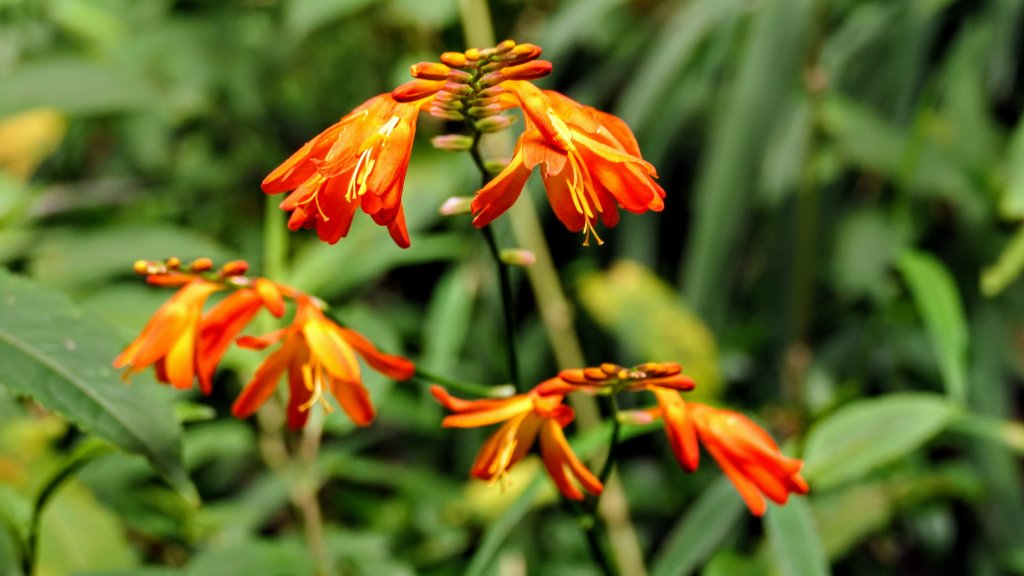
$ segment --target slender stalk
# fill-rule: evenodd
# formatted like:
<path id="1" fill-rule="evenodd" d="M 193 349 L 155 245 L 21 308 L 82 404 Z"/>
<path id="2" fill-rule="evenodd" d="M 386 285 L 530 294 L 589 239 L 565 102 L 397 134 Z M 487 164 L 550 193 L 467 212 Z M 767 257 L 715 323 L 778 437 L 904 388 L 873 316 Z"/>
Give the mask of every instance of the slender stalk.
<path id="1" fill-rule="evenodd" d="M 514 316 L 514 304 L 509 266 L 501 260 L 500 251 L 493 230 L 490 225 L 485 225 L 481 229 L 493 258 L 496 264 L 499 278 L 501 298 L 504 314 L 505 331 L 507 344 L 506 348 L 507 360 L 510 378 L 518 390 L 523 391 L 523 384 L 519 376 L 517 347 L 515 335 Z M 474 132 L 473 143 L 470 149 L 470 153 L 482 177 L 482 186 L 486 185 L 491 177 L 480 149 L 481 132 Z"/>
<path id="2" fill-rule="evenodd" d="M 417 366 L 413 377 L 427 383 L 436 383 L 452 389 L 457 390 L 478 396 L 493 398 L 501 398 L 511 396 L 515 391 L 514 386 L 503 385 L 497 386 L 493 386 L 454 380 L 426 370 L 419 366 Z"/>
<path id="3" fill-rule="evenodd" d="M 300 515 L 307 546 L 319 576 L 330 576 L 335 574 L 324 536 L 323 516 L 318 497 L 319 481 L 316 471 L 324 416 L 319 409 L 312 412 L 295 453 L 289 453 L 285 438 L 283 400 L 277 395 L 258 413 L 258 423 L 261 431 L 259 444 L 262 457 L 270 469 L 281 475 L 290 485 L 290 495 L 293 505 Z M 263 264 L 264 276 L 272 280 L 283 281 L 287 274 L 288 239 L 283 212 L 278 209 L 276 200 L 268 196 L 265 207 L 263 237 Z M 266 318 L 267 327 L 273 328 L 273 319 Z"/>
<path id="4" fill-rule="evenodd" d="M 595 516 L 591 516 L 589 524 L 582 527 L 585 535 L 589 551 L 592 557 L 605 576 L 619 576 L 620 573 L 610 552 L 602 541 L 600 531 L 600 523 Z"/>
<path id="5" fill-rule="evenodd" d="M 523 194 L 507 212 L 517 245 L 532 252 L 537 261 L 526 269 L 527 277 L 558 365 L 563 368 L 572 368 L 586 365 L 581 345 L 572 320 L 572 309 L 563 290 L 538 218 L 528 194 Z M 616 475 L 611 474 L 605 487 L 600 508 L 618 572 L 632 576 L 645 576 L 647 572 L 638 538 L 630 520 L 628 502 Z M 495 45 L 495 40 L 487 0 L 460 0 L 460 8 L 467 45 L 481 47 Z M 570 395 L 570 402 L 576 411 L 576 425 L 583 432 L 600 424 L 596 402 L 587 395 Z M 507 136 L 504 142 L 497 142 L 506 148 L 510 147 Z M 474 145 L 474 149 L 488 150 L 486 146 Z"/>
<path id="6" fill-rule="evenodd" d="M 607 405 L 609 416 L 612 420 L 612 428 L 605 462 L 598 477 L 602 484 L 606 483 L 614 467 L 621 437 L 621 432 L 622 426 L 619 417 L 619 408 L 617 400 L 614 393 L 607 396 Z"/>

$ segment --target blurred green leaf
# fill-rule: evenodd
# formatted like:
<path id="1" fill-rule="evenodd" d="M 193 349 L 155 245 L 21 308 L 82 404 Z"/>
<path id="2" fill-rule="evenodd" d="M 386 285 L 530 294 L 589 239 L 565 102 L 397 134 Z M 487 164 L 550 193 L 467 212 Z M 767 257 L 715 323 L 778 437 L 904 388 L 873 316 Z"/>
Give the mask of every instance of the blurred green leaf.
<path id="1" fill-rule="evenodd" d="M 284 16 L 284 26 L 295 39 L 302 39 L 319 27 L 324 26 L 334 21 L 345 17 L 374 3 L 373 0 L 290 0 L 285 3 Z"/>
<path id="2" fill-rule="evenodd" d="M 1017 230 L 1000 253 L 996 261 L 982 270 L 980 281 L 981 292 L 988 297 L 993 297 L 998 295 L 1015 280 L 1019 277 L 1024 267 L 1024 223 Z"/>
<path id="3" fill-rule="evenodd" d="M 129 75 L 122 70 L 81 58 L 54 57 L 47 59 L 38 59 L 14 69 L 11 73 L 0 77 L 0 115 L 43 106 L 53 107 L 71 115 L 89 115 L 144 108 L 157 99 L 158 92 L 141 78 Z"/>
<path id="4" fill-rule="evenodd" d="M 963 403 L 966 399 L 968 382 L 966 368 L 968 340 L 967 326 L 958 289 L 953 278 L 941 262 L 929 254 L 909 249 L 900 256 L 899 266 L 924 324 L 943 378 L 947 394 L 955 401 Z"/>
<path id="5" fill-rule="evenodd" d="M 582 307 L 603 327 L 615 336 L 636 362 L 679 362 L 699 386 L 691 394 L 704 399 L 716 397 L 721 384 L 717 346 L 713 335 L 697 316 L 691 311 L 670 286 L 642 265 L 628 261 L 618 261 L 606 272 L 591 273 L 581 278 L 578 285 L 578 294 Z"/>
<path id="6" fill-rule="evenodd" d="M 229 574 L 244 574 L 248 576 L 294 576 L 298 574 L 314 574 L 314 568 L 308 549 L 299 541 L 278 538 L 273 540 L 255 540 L 205 552 L 189 563 L 185 571 L 186 576 L 223 576 Z"/>
<path id="7" fill-rule="evenodd" d="M 122 524 L 116 516 L 97 502 L 94 496 L 79 483 L 73 481 L 57 495 L 42 517 L 38 556 L 38 574 L 69 574 L 88 569 L 119 569 L 135 567 L 138 563 L 136 553 L 127 540 Z"/>
<path id="8" fill-rule="evenodd" d="M 726 550 L 717 552 L 700 572 L 701 576 L 764 576 L 769 570 L 760 558 L 756 557 L 743 556 L 730 550 Z"/>
<path id="9" fill-rule="evenodd" d="M 474 553 L 465 571 L 465 576 L 482 576 L 490 573 L 488 569 L 495 558 L 506 538 L 532 507 L 538 494 L 546 484 L 547 480 L 542 474 L 538 474 L 534 478 L 518 497 L 513 504 L 509 506 L 499 518 L 487 526 L 479 546 Z"/>
<path id="10" fill-rule="evenodd" d="M 909 233 L 899 222 L 877 209 L 863 209 L 847 213 L 836 231 L 834 255 L 830 259 L 831 279 L 837 291 L 849 298 L 871 297 L 878 301 L 882 301 L 897 294 L 897 287 L 892 278 L 891 269 L 908 243 Z"/>
<path id="11" fill-rule="evenodd" d="M 809 432 L 804 446 L 803 457 L 805 462 L 804 475 L 815 490 L 855 480 L 877 468 L 897 460 L 916 450 L 946 427 L 958 413 L 959 407 L 939 395 L 923 393 L 891 393 L 879 398 L 860 400 L 850 403 L 814 425 Z"/>
<path id="12" fill-rule="evenodd" d="M 1024 218 L 1024 119 L 1021 119 L 1013 131 L 1005 160 L 1006 180 L 1005 189 L 999 206 L 1001 215 L 1005 218 L 1012 219 Z"/>
<path id="13" fill-rule="evenodd" d="M 807 500 L 801 497 L 794 497 L 782 506 L 770 505 L 765 517 L 765 528 L 775 565 L 778 569 L 781 576 L 815 576 L 832 574 L 820 538 L 819 531 Z"/>
<path id="14" fill-rule="evenodd" d="M 144 455 L 163 476 L 186 497 L 194 500 L 197 496 L 181 461 L 181 429 L 166 398 L 156 386 L 141 382 L 131 388 L 120 381 L 111 364 L 118 351 L 116 333 L 105 325 L 84 316 L 63 296 L 43 289 L 36 284 L 0 271 L 0 359 L 0 382 L 17 393 L 27 395 L 88 431 L 128 451 Z"/>
<path id="15" fill-rule="evenodd" d="M 703 161 L 694 197 L 694 214 L 683 278 L 686 297 L 697 313 L 714 327 L 721 320 L 727 300 L 723 288 L 727 271 L 732 263 L 740 233 L 748 216 L 748 201 L 756 187 L 758 168 L 761 164 L 769 137 L 776 126 L 772 119 L 799 76 L 806 57 L 804 53 L 811 16 L 811 2 L 807 0 L 766 0 L 757 4 L 751 29 L 732 88 L 724 100 L 711 136 L 710 149 Z"/>
<path id="16" fill-rule="evenodd" d="M 663 542 L 652 562 L 650 572 L 651 576 L 682 576 L 693 573 L 722 543 L 734 530 L 746 509 L 731 482 L 724 476 L 703 491 L 684 514 Z"/>
<path id="17" fill-rule="evenodd" d="M 218 266 L 234 258 L 234 254 L 206 236 L 189 230 L 163 225 L 138 226 L 130 224 L 94 230 L 84 235 L 80 229 L 49 230 L 47 237 L 32 250 L 29 269 L 33 277 L 45 283 L 62 287 L 73 287 L 103 281 L 116 276 L 130 274 L 133 262 L 137 260 L 162 260 L 171 256 L 177 256 L 186 262 L 197 257 L 211 257 Z"/>

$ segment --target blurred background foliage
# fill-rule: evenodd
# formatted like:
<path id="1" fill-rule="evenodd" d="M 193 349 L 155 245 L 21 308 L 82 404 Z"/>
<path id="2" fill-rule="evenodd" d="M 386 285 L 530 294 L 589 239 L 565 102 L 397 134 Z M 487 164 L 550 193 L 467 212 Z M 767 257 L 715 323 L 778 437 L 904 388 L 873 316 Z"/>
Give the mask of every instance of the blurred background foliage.
<path id="1" fill-rule="evenodd" d="M 496 34 L 542 45 L 556 72 L 542 84 L 622 117 L 631 125 L 668 194 L 665 213 L 625 216 L 603 247 L 585 248 L 542 207 L 548 241 L 573 303 L 589 362 L 681 361 L 697 379 L 701 398 L 745 409 L 806 460 L 812 494 L 754 521 L 712 465 L 685 476 L 672 461 L 661 434 L 639 434 L 626 443 L 621 470 L 635 526 L 653 574 L 1024 574 L 1024 485 L 1021 480 L 1024 268 L 1024 3 L 1013 0 L 491 0 Z M 0 0 L 0 263 L 33 283 L 9 292 L 67 295 L 84 317 L 116 327 L 125 344 L 169 293 L 144 286 L 129 272 L 134 259 L 205 256 L 261 262 L 264 206 L 259 180 L 298 146 L 365 99 L 405 80 L 409 64 L 464 47 L 459 0 Z M 505 491 L 465 481 L 465 473 L 485 432 L 449 434 L 438 427 L 441 411 L 417 383 L 393 384 L 366 374 L 381 413 L 374 427 L 356 431 L 337 413 L 330 415 L 318 470 L 330 555 L 344 574 L 594 574 L 579 532 L 531 461 L 523 464 Z M 231 419 L 229 403 L 259 358 L 250 352 L 232 352 L 210 398 L 176 396 L 185 467 L 203 503 L 180 495 L 136 457 L 118 453 L 90 463 L 47 507 L 40 530 L 40 574 L 306 574 L 313 570 L 289 496 L 289 474 L 263 464 L 256 423 Z M 441 219 L 436 209 L 447 196 L 472 192 L 477 180 L 469 158 L 434 151 L 419 138 L 404 195 L 414 247 L 403 252 L 364 217 L 338 246 L 321 245 L 310 233 L 292 234 L 286 281 L 332 302 L 335 317 L 436 372 L 464 380 L 501 383 L 504 358 L 497 288 L 484 243 L 465 218 Z M 0 370 L 0 470 L 0 575 L 19 574 L 19 547 L 36 493 L 82 443 L 83 433 L 25 398 L 11 370 Z M 557 370 L 524 276 L 516 274 L 522 365 L 528 381 L 539 381 Z M 59 342 L 65 329 L 42 304 L 28 315 L 0 310 L 0 364 L 29 324 Z M 439 134 L 444 126 L 424 118 L 421 135 Z M 514 243 L 506 222 L 498 222 L 501 244 Z"/>

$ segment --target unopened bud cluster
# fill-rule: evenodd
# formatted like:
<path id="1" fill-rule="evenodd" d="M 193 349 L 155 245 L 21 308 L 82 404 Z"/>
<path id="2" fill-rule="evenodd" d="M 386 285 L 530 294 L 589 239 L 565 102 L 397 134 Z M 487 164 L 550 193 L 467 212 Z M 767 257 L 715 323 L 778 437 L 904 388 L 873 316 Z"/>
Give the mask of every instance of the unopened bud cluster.
<path id="1" fill-rule="evenodd" d="M 580 369 L 564 370 L 558 374 L 560 379 L 572 385 L 604 389 L 612 391 L 634 389 L 652 384 L 681 389 L 693 389 L 693 381 L 682 374 L 682 367 L 675 363 L 646 362 L 629 368 L 610 363 L 603 363 L 598 366 Z"/>
<path id="2" fill-rule="evenodd" d="M 238 260 L 227 262 L 216 272 L 212 272 L 214 268 L 214 263 L 210 258 L 204 257 L 198 258 L 187 264 L 183 263 L 179 257 L 170 257 L 163 261 L 145 260 L 134 261 L 133 271 L 140 276 L 145 276 L 150 283 L 159 284 L 165 283 L 161 279 L 172 276 L 177 277 L 197 275 L 207 275 L 212 280 L 222 280 L 247 274 L 249 264 L 242 260 Z"/>
<path id="3" fill-rule="evenodd" d="M 550 62 L 538 59 L 542 50 L 534 44 L 517 44 L 511 40 L 506 40 L 491 48 L 472 48 L 463 52 L 445 52 L 440 57 L 440 62 L 422 62 L 411 66 L 411 75 L 416 79 L 394 89 L 392 96 L 397 102 L 410 102 L 434 95 L 426 109 L 432 115 L 443 120 L 465 122 L 477 133 L 497 132 L 510 126 L 513 119 L 502 112 L 517 105 L 500 84 L 508 80 L 532 80 L 542 78 L 551 72 L 552 66 Z M 446 135 L 434 139 L 433 144 L 441 150 L 466 151 L 472 144 L 472 139 L 458 135 Z"/>

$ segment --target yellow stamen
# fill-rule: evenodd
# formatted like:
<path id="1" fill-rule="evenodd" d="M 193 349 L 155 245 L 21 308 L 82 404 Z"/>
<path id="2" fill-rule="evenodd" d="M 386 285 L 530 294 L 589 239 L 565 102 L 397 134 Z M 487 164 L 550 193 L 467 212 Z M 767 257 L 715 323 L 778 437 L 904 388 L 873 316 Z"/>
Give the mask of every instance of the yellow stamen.
<path id="1" fill-rule="evenodd" d="M 306 388 L 312 392 L 310 399 L 298 407 L 300 411 L 306 411 L 319 402 L 323 405 L 325 412 L 329 413 L 334 410 L 327 401 L 323 393 L 323 378 L 322 371 L 318 363 L 306 363 L 302 366 L 303 380 Z"/>

